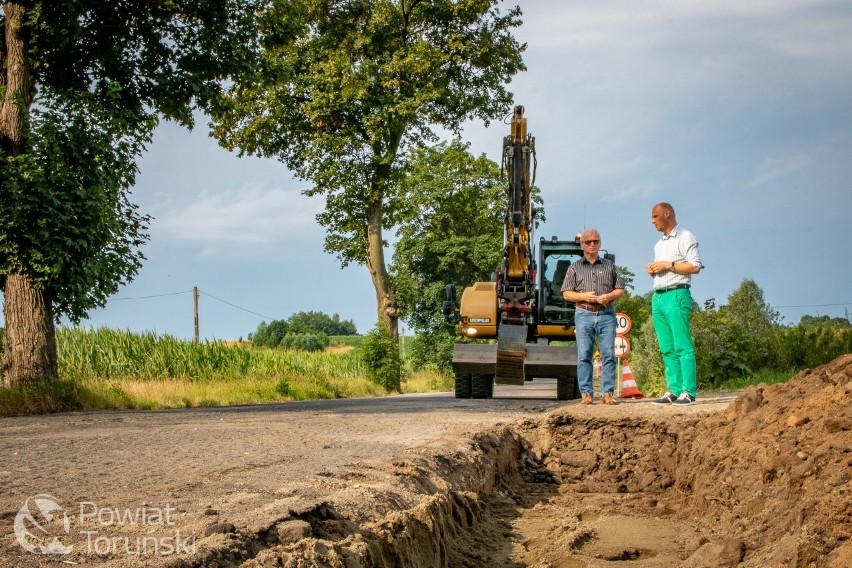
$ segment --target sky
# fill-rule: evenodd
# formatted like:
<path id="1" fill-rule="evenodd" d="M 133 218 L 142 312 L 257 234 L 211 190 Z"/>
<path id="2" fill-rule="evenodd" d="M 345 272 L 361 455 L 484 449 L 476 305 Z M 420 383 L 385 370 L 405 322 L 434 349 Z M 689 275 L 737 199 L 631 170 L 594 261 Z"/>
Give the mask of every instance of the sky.
<path id="1" fill-rule="evenodd" d="M 664 200 L 674 206 L 679 223 L 697 236 L 704 268 L 693 280 L 693 297 L 700 305 L 712 297 L 721 306 L 745 278 L 755 281 L 786 324 L 796 324 L 804 314 L 844 317 L 852 307 L 852 227 L 852 4 L 846 0 L 715 0 L 709 3 L 668 0 L 522 0 L 501 5 L 522 7 L 524 23 L 515 36 L 528 45 L 523 57 L 528 68 L 508 85 L 516 104 L 525 105 L 529 132 L 535 137 L 538 163 L 536 183 L 542 190 L 547 220 L 534 236 L 569 238 L 588 226 L 600 230 L 604 248 L 635 275 L 635 294 L 650 291 L 651 281 L 644 270 L 659 236 L 650 221 L 651 206 Z M 192 133 L 170 123 L 160 124 L 147 153 L 139 160 L 140 173 L 132 195 L 142 212 L 153 215 L 141 273 L 81 324 L 193 338 L 193 287 L 199 289 L 199 329 L 201 339 L 244 339 L 263 321 L 287 318 L 298 311 L 317 310 L 353 321 L 363 334 L 376 324 L 376 297 L 366 267 L 341 267 L 336 257 L 323 251 L 324 230 L 313 217 L 323 208 L 322 198 L 301 195 L 310 184 L 296 179 L 280 162 L 231 154 L 208 136 L 207 120 L 202 116 Z M 486 128 L 482 123 L 467 123 L 462 135 L 475 155 L 484 154 L 497 163 L 508 126 L 498 119 Z"/>

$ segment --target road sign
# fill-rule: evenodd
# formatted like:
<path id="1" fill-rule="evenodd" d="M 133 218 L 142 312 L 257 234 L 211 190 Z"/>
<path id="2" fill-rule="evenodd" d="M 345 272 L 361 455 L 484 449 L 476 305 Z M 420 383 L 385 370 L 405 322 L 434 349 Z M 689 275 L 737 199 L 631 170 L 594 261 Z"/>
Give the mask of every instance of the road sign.
<path id="1" fill-rule="evenodd" d="M 620 313 L 616 313 L 616 335 L 624 335 L 628 333 L 632 327 L 632 323 L 631 319 L 627 314 L 618 312 Z"/>
<path id="2" fill-rule="evenodd" d="M 630 352 L 630 343 L 628 339 L 621 335 L 615 336 L 615 356 L 618 358 L 622 358 Z"/>

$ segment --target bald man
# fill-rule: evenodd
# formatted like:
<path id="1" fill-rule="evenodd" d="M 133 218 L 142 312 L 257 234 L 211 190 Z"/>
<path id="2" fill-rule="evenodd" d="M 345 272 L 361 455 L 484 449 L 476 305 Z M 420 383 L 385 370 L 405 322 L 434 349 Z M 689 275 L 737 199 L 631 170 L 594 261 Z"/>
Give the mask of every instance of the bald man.
<path id="1" fill-rule="evenodd" d="M 653 278 L 652 317 L 664 365 L 668 390 L 660 398 L 650 401 L 656 404 L 691 405 L 696 403 L 697 387 L 695 351 L 690 329 L 690 320 L 694 302 L 690 293 L 691 277 L 703 268 L 695 235 L 678 225 L 673 207 L 668 203 L 658 203 L 652 208 L 651 221 L 655 228 L 664 234 L 654 247 L 654 261 L 647 265 L 647 272 Z"/>

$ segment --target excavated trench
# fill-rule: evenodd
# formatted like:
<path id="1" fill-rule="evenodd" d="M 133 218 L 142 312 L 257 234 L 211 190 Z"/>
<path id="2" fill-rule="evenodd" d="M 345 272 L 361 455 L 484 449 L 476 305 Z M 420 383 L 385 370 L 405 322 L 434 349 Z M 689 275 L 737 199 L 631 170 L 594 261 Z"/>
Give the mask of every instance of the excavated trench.
<path id="1" fill-rule="evenodd" d="M 192 561 L 178 561 L 175 566 L 328 567 L 488 567 L 492 568 L 618 566 L 753 567 L 784 566 L 837 568 L 852 565 L 852 418 L 848 406 L 852 385 L 852 354 L 828 366 L 798 375 L 784 385 L 748 389 L 722 413 L 664 414 L 653 417 L 609 419 L 579 412 L 570 405 L 553 411 L 541 419 L 523 421 L 481 432 L 454 447 L 438 445 L 405 452 L 378 474 L 376 470 L 342 473 L 337 481 L 350 484 L 351 496 L 292 510 L 269 527 L 250 533 L 226 526 Z M 370 484 L 381 475 L 383 483 Z"/>

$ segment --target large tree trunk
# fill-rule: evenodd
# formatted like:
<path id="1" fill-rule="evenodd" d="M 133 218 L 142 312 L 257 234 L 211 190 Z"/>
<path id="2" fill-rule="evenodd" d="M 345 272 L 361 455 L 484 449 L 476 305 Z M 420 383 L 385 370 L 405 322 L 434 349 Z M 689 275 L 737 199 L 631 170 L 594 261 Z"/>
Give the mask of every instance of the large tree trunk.
<path id="1" fill-rule="evenodd" d="M 395 341 L 398 339 L 398 309 L 397 304 L 385 263 L 384 252 L 382 244 L 382 208 L 380 203 L 374 203 L 369 206 L 367 213 L 367 223 L 368 253 L 367 264 L 376 293 L 378 313 L 378 323 L 386 328 Z"/>
<path id="2" fill-rule="evenodd" d="M 3 275 L 4 313 L 6 329 L 1 367 L 4 386 L 10 386 L 57 380 L 58 376 L 54 325 L 51 301 L 41 289 L 37 288 L 27 273 L 19 272 Z M 25 126 L 34 93 L 28 50 L 28 36 L 25 21 L 32 2 L 20 0 L 3 3 L 5 22 L 3 33 L 5 41 L 0 49 L 0 86 L 5 86 L 5 94 L 0 103 L 0 147 L 7 156 L 18 156 L 26 151 Z"/>
<path id="3" fill-rule="evenodd" d="M 16 156 L 24 150 L 24 127 L 33 95 L 33 87 L 29 60 L 27 55 L 28 47 L 28 34 L 24 25 L 26 9 L 21 2 L 7 2 L 3 4 L 5 20 L 4 36 L 5 42 L 0 49 L 0 62 L 5 68 L 0 67 L 0 86 L 6 86 L 4 97 L 0 102 L 0 146 L 7 155 Z"/>
<path id="4" fill-rule="evenodd" d="M 6 277 L 4 293 L 4 314 L 6 326 L 2 364 L 3 386 L 17 386 L 58 380 L 58 371 L 54 325 L 51 303 L 42 290 L 36 289 L 27 275 L 11 274 Z"/>

